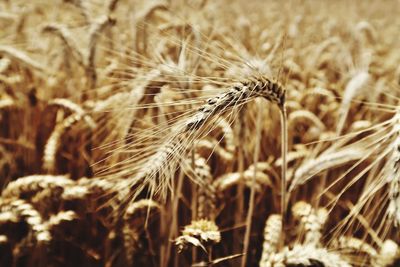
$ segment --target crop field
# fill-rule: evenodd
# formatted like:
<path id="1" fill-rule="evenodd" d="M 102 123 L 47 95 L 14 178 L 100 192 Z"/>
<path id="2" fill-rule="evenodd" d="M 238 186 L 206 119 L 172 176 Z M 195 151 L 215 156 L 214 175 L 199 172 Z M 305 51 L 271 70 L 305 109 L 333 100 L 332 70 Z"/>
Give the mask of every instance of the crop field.
<path id="1" fill-rule="evenodd" d="M 288 0 L 0 0 L 0 267 L 7 267 L 87 267 L 219 267 L 400 267 L 400 1 Z"/>

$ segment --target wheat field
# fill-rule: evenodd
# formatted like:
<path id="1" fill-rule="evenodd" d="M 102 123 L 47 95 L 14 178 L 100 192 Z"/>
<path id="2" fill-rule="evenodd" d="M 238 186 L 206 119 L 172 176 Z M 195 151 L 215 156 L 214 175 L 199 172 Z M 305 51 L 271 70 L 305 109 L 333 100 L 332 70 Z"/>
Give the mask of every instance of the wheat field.
<path id="1" fill-rule="evenodd" d="M 400 1 L 300 0 L 215 0 L 0 0 L 0 266 L 127 266 L 180 266 L 341 267 L 353 266 L 400 267 L 400 11 Z"/>

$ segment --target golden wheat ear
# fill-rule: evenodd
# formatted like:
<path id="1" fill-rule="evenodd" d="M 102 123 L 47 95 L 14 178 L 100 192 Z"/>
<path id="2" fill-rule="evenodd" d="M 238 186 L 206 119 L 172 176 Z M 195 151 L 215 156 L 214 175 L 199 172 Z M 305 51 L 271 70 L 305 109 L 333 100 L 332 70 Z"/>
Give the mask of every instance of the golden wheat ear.
<path id="1" fill-rule="evenodd" d="M 131 196 L 135 197 L 148 186 L 148 189 L 151 194 L 158 193 L 165 197 L 172 180 L 173 175 L 164 176 L 166 170 L 173 170 L 177 168 L 178 162 L 182 157 L 182 153 L 197 139 L 195 136 L 201 134 L 204 126 L 215 117 L 234 108 L 244 104 L 257 97 L 262 97 L 273 103 L 278 105 L 282 111 L 282 125 L 283 135 L 282 142 L 283 166 L 286 166 L 286 135 L 286 114 L 284 106 L 285 96 L 285 91 L 282 86 L 266 77 L 260 76 L 254 76 L 240 83 L 236 84 L 226 91 L 218 95 L 207 100 L 205 104 L 198 109 L 192 116 L 179 122 L 172 131 L 171 137 L 161 144 L 156 153 L 149 157 L 145 164 L 142 166 L 130 180 L 132 185 L 131 188 Z M 283 193 L 283 199 L 286 191 L 286 168 L 282 167 Z M 282 209 L 286 206 L 283 200 Z"/>

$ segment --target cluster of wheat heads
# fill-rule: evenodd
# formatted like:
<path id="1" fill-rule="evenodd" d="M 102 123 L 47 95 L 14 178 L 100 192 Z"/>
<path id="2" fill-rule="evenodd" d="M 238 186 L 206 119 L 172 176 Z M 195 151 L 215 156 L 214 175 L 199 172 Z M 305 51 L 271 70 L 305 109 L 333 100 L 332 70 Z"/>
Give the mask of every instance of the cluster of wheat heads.
<path id="1" fill-rule="evenodd" d="M 400 70 L 398 1 L 290 1 L 124 0 L 30 0 L 0 1 L 0 209 L 0 266 L 324 266 L 400 266 L 400 117 L 399 104 Z"/>

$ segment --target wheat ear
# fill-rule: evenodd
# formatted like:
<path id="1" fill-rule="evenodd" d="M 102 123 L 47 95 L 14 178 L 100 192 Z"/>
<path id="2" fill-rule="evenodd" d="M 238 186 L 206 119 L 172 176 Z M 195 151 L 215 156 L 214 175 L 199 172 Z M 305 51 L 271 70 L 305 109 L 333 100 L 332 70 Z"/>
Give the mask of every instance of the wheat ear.
<path id="1" fill-rule="evenodd" d="M 388 162 L 388 166 L 389 174 L 387 178 L 387 182 L 389 185 L 389 201 L 388 214 L 391 219 L 393 219 L 395 226 L 400 226 L 400 112 L 398 111 L 394 117 L 394 121 L 393 132 L 395 136 L 394 141 L 390 144 L 392 147 L 392 151 L 391 157 Z"/>
<path id="2" fill-rule="evenodd" d="M 321 238 L 322 234 L 322 229 L 328 217 L 328 213 L 326 209 L 321 208 L 316 210 L 309 204 L 305 202 L 301 201 L 295 204 L 292 209 L 293 216 L 299 220 L 300 220 L 300 224 L 305 232 L 304 244 L 316 246 L 320 245 Z"/>
<path id="3" fill-rule="evenodd" d="M 82 119 L 82 116 L 79 114 L 73 114 L 64 119 L 59 125 L 58 123 L 48 139 L 44 149 L 43 160 L 43 169 L 49 172 L 54 172 L 56 167 L 55 164 L 57 149 L 58 149 L 61 137 L 65 132 Z"/>
<path id="4" fill-rule="evenodd" d="M 139 170 L 136 176 L 131 179 L 133 192 L 139 189 L 140 192 L 147 184 L 151 187 L 149 192 L 154 193 L 165 186 L 168 187 L 169 181 L 164 181 L 160 179 L 156 181 L 153 179 L 158 175 L 162 175 L 163 170 L 167 167 L 170 169 L 175 169 L 177 162 L 172 159 L 185 150 L 185 146 L 191 141 L 190 134 L 194 134 L 198 130 L 207 122 L 220 113 L 225 112 L 257 97 L 262 97 L 273 103 L 277 104 L 283 111 L 283 117 L 286 117 L 284 106 L 285 100 L 285 91 L 280 84 L 262 76 L 256 76 L 235 85 L 227 91 L 207 100 L 206 104 L 199 108 L 195 114 L 183 121 L 182 125 L 177 126 L 173 131 L 172 137 L 162 144 L 157 153 L 153 154 Z M 281 189 L 285 191 L 286 184 L 286 168 L 283 166 L 282 171 L 284 187 Z M 282 150 L 286 151 L 286 138 L 282 139 Z M 286 152 L 284 152 L 283 157 L 284 166 L 286 166 Z M 160 192 L 166 194 L 165 189 Z M 281 125 L 286 125 L 284 121 Z M 133 193 L 137 196 L 137 191 Z M 140 183 L 139 188 L 136 187 Z M 286 129 L 286 126 L 282 128 Z"/>
<path id="5" fill-rule="evenodd" d="M 15 198 L 19 198 L 23 195 L 31 194 L 32 195 L 46 188 L 52 189 L 57 188 L 63 188 L 67 186 L 71 185 L 75 182 L 65 176 L 43 175 L 33 175 L 31 176 L 22 177 L 14 181 L 9 183 L 2 193 L 1 197 L 5 199 Z"/>
<path id="6" fill-rule="evenodd" d="M 49 74 L 52 72 L 47 68 L 38 62 L 37 62 L 30 57 L 24 52 L 15 48 L 10 46 L 0 45 L 0 54 L 4 54 L 5 55 L 9 58 L 19 62 L 20 63 L 28 68 L 29 68 Z"/>
<path id="7" fill-rule="evenodd" d="M 262 255 L 259 264 L 260 267 L 264 267 L 271 266 L 271 258 L 278 250 L 278 246 L 279 246 L 282 228 L 282 219 L 281 215 L 274 214 L 269 216 L 266 222 L 264 230 L 264 238 L 262 250 Z"/>
<path id="8" fill-rule="evenodd" d="M 278 259 L 282 259 L 281 262 L 285 264 L 284 266 L 311 266 L 318 265 L 316 266 L 335 267 L 351 267 L 351 265 L 346 261 L 338 254 L 331 252 L 324 248 L 317 248 L 312 245 L 296 245 L 291 249 L 285 248 L 282 253 L 277 254 L 276 257 Z"/>
<path id="9" fill-rule="evenodd" d="M 355 160 L 359 160 L 365 157 L 365 150 L 360 148 L 361 149 L 353 148 L 346 148 L 330 153 L 326 153 L 321 155 L 315 159 L 307 161 L 300 166 L 296 171 L 294 175 L 293 181 L 291 183 L 289 191 L 293 190 L 298 186 L 307 182 L 311 178 L 321 172 L 332 168 L 340 166 L 347 163 Z"/>
<path id="10" fill-rule="evenodd" d="M 95 61 L 97 42 L 101 32 L 102 32 L 109 27 L 115 24 L 115 19 L 110 16 L 104 15 L 92 23 L 90 30 L 89 37 L 89 45 L 87 53 L 86 64 L 85 68 L 86 72 L 86 75 L 89 79 L 89 83 L 88 87 L 93 89 L 96 85 L 97 79 L 97 74 L 95 65 Z"/>
<path id="11" fill-rule="evenodd" d="M 353 98 L 364 91 L 365 93 L 365 88 L 368 83 L 370 79 L 370 74 L 366 71 L 362 71 L 354 75 L 351 79 L 346 86 L 343 97 L 341 105 L 339 111 L 339 121 L 337 125 L 337 134 L 340 135 L 343 130 Z"/>
<path id="12" fill-rule="evenodd" d="M 352 253 L 356 252 L 360 253 L 361 252 L 366 254 L 371 258 L 376 258 L 378 254 L 378 253 L 375 248 L 374 248 L 363 240 L 353 237 L 341 236 L 337 238 L 339 239 L 333 241 L 332 246 L 334 248 L 338 250 L 339 250 L 342 254 L 347 252 L 345 251 L 349 251 Z"/>
<path id="13" fill-rule="evenodd" d="M 33 236 L 38 243 L 45 243 L 51 241 L 51 235 L 44 223 L 43 219 L 39 212 L 30 204 L 23 200 L 19 199 L 8 201 L 4 201 L 0 202 L 0 209 L 1 213 L 7 212 L 11 212 L 15 214 L 16 218 L 24 220 L 28 225 Z"/>
<path id="14" fill-rule="evenodd" d="M 215 213 L 216 191 L 215 187 L 213 183 L 213 179 L 210 168 L 207 163 L 206 159 L 202 157 L 196 153 L 195 155 L 194 168 L 195 179 L 198 184 L 197 205 L 197 218 L 201 219 L 205 219 L 214 220 L 216 214 Z"/>
<path id="15" fill-rule="evenodd" d="M 83 54 L 78 46 L 74 40 L 71 33 L 68 28 L 63 25 L 55 23 L 51 23 L 43 27 L 42 32 L 45 33 L 50 33 L 58 37 L 62 42 L 64 46 L 71 55 L 76 61 L 77 63 L 83 67 L 87 66 L 86 65 L 85 58 Z"/>

